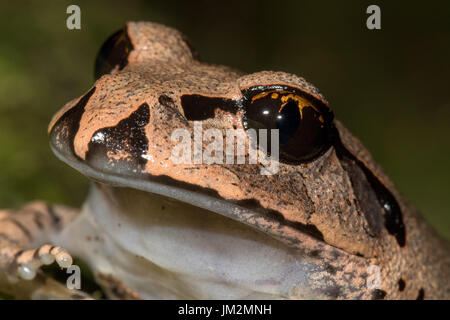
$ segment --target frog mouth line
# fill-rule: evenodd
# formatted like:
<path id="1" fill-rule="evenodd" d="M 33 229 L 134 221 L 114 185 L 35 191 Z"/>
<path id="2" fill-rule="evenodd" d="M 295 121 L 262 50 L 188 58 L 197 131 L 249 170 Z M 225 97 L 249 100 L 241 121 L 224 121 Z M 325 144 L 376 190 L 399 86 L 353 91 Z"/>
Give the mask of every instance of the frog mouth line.
<path id="1" fill-rule="evenodd" d="M 63 156 L 57 149 L 51 146 L 52 151 L 61 160 L 78 171 L 97 182 L 105 183 L 114 187 L 127 187 L 159 195 L 170 199 L 174 199 L 221 215 L 245 224 L 264 233 L 266 233 L 292 247 L 299 248 L 303 248 L 301 243 L 305 241 L 313 241 L 320 245 L 331 247 L 340 251 L 339 248 L 334 247 L 325 242 L 323 235 L 314 225 L 291 221 L 284 218 L 282 214 L 274 210 L 270 210 L 262 207 L 257 200 L 253 199 L 237 201 L 231 201 L 220 199 L 217 191 L 186 183 L 177 181 L 167 176 L 157 176 L 147 175 L 149 179 L 139 179 L 135 177 L 122 177 L 117 175 L 105 173 L 94 169 L 86 164 L 76 161 L 72 161 Z"/>

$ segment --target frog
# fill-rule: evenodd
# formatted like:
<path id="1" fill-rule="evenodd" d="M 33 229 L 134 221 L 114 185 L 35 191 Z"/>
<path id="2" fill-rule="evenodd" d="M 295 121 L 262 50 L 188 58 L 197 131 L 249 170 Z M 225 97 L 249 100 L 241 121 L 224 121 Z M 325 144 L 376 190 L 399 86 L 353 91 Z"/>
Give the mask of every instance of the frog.
<path id="1" fill-rule="evenodd" d="M 260 71 L 248 74 L 228 67 L 203 62 L 187 37 L 175 29 L 154 22 L 129 22 L 107 39 L 101 48 L 95 64 L 96 81 L 88 91 L 69 102 L 53 116 L 48 128 L 51 149 L 58 158 L 91 180 L 89 195 L 80 210 L 43 201 L 34 201 L 20 208 L 0 210 L 0 290 L 21 298 L 50 299 L 92 299 L 91 295 L 81 289 L 71 289 L 42 271 L 47 264 L 69 269 L 77 257 L 86 262 L 108 299 L 450 299 L 450 248 L 400 192 L 361 142 L 337 119 L 323 94 L 313 85 L 300 76 L 280 71 Z M 196 139 L 198 149 L 206 151 L 213 141 L 224 141 L 227 134 L 233 133 L 231 146 L 240 138 L 246 139 L 241 154 L 244 161 L 203 161 L 201 155 L 192 161 L 175 161 L 173 154 L 181 140 L 174 138 L 174 130 L 183 130 L 190 137 L 212 130 L 214 137 Z M 237 152 L 215 151 L 215 155 L 238 160 Z M 255 154 L 262 157 L 255 163 L 244 160 Z M 270 159 L 276 170 L 262 159 Z M 183 150 L 192 151 L 190 142 Z M 257 137 L 249 132 L 265 133 Z"/>

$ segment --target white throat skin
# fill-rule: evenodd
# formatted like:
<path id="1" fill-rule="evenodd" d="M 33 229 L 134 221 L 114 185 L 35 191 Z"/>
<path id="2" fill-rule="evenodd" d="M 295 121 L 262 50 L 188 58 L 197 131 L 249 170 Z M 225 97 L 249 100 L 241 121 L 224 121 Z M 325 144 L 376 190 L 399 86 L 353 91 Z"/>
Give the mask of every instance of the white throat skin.
<path id="1" fill-rule="evenodd" d="M 270 237 L 243 224 L 213 212 L 160 196 L 129 188 L 113 187 L 101 184 L 94 184 L 80 216 L 55 239 L 75 255 L 87 262 L 93 270 L 114 276 L 145 299 L 261 299 L 294 298 L 298 299 L 327 298 L 320 293 L 320 288 L 314 289 L 310 275 L 319 271 L 320 266 L 312 263 L 303 255 Z"/>

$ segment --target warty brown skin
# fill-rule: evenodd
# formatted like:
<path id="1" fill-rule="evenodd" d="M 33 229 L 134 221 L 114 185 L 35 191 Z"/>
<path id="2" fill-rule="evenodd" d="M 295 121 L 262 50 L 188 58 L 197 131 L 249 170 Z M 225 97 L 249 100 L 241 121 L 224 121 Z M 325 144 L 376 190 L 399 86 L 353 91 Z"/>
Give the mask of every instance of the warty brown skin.
<path id="1" fill-rule="evenodd" d="M 193 52 L 179 31 L 157 24 L 144 22 L 129 22 L 125 28 L 133 49 L 127 56 L 126 65 L 102 76 L 85 95 L 68 103 L 52 119 L 49 128 L 53 148 L 69 163 L 80 163 L 103 173 L 144 181 L 164 177 L 183 186 L 194 187 L 215 197 L 237 204 L 253 202 L 253 209 L 260 214 L 236 216 L 232 218 L 263 232 L 310 256 L 322 270 L 316 274 L 317 286 L 323 288 L 328 298 L 347 299 L 448 299 L 450 295 L 450 247 L 424 221 L 420 215 L 401 195 L 361 143 L 336 119 L 332 122 L 338 133 L 342 144 L 394 197 L 400 208 L 405 234 L 405 244 L 401 243 L 385 226 L 385 214 L 367 178 L 355 163 L 342 156 L 337 145 L 333 144 L 326 152 L 311 161 L 298 164 L 280 163 L 278 173 L 270 176 L 260 174 L 260 165 L 204 164 L 175 164 L 170 160 L 171 151 L 176 144 L 170 137 L 174 128 L 183 128 L 193 134 L 194 122 L 187 118 L 181 97 L 188 95 L 199 95 L 238 103 L 244 98 L 243 91 L 256 86 L 282 85 L 303 92 L 311 99 L 327 107 L 327 102 L 316 88 L 298 76 L 282 72 L 264 71 L 246 75 L 226 67 L 207 64 L 195 59 Z M 202 120 L 203 129 L 245 129 L 243 109 L 230 110 L 219 105 L 212 116 Z M 99 147 L 91 142 L 97 133 L 114 135 L 123 134 L 122 130 L 142 135 L 140 139 L 131 140 L 112 137 L 113 142 Z M 368 268 L 372 265 L 379 266 L 381 273 L 381 286 L 377 290 L 367 288 Z M 5 268 L 11 264 L 12 254 L 5 253 L 5 261 L 0 266 Z M 0 222 L 0 234 L 11 234 L 11 229 Z M 268 215 L 273 214 L 279 215 L 276 219 Z M 313 227 L 315 231 L 311 233 L 309 227 Z"/>

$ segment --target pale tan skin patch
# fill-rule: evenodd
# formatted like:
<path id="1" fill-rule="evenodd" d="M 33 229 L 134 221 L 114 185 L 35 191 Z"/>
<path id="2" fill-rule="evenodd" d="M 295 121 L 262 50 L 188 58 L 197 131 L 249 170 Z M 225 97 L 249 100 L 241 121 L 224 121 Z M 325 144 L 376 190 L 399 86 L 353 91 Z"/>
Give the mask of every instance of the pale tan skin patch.
<path id="1" fill-rule="evenodd" d="M 182 103 L 182 95 L 194 95 L 238 101 L 243 98 L 243 91 L 251 87 L 280 85 L 293 87 L 327 106 L 327 102 L 316 88 L 301 77 L 282 72 L 264 71 L 246 75 L 226 67 L 202 63 L 196 60 L 183 37 L 178 31 L 158 24 L 142 22 L 129 22 L 126 31 L 134 49 L 128 56 L 128 62 L 122 70 L 116 67 L 110 74 L 104 75 L 94 83 L 95 91 L 81 110 L 75 126 L 57 125 L 68 112 L 76 108 L 80 99 L 73 100 L 56 113 L 49 126 L 54 148 L 65 158 L 88 165 L 95 154 L 89 156 L 92 137 L 100 129 L 117 127 L 146 103 L 149 108 L 149 119 L 142 131 L 149 145 L 137 156 L 152 160 L 137 168 L 132 154 L 122 150 L 107 150 L 106 162 L 122 161 L 125 167 L 130 166 L 135 178 L 144 180 L 153 177 L 166 176 L 175 181 L 211 190 L 226 201 L 254 200 L 265 210 L 277 212 L 294 225 L 284 225 L 269 219 L 249 217 L 235 217 L 235 219 L 266 233 L 290 246 L 311 253 L 320 252 L 313 260 L 320 266 L 329 265 L 329 271 L 313 274 L 318 287 L 328 280 L 331 288 L 343 288 L 336 291 L 334 298 L 358 298 L 415 299 L 422 288 L 426 298 L 450 298 L 450 257 L 448 244 L 439 238 L 399 193 L 389 179 L 358 140 L 350 134 L 340 122 L 334 121 L 343 145 L 370 170 L 394 196 L 402 211 L 406 232 L 406 245 L 402 247 L 384 227 L 376 237 L 368 231 L 370 227 L 349 176 L 333 146 L 319 157 L 310 162 L 297 165 L 281 163 L 279 173 L 273 176 L 259 175 L 259 165 L 238 165 L 174 164 L 169 158 L 175 143 L 170 137 L 174 128 L 184 128 L 193 134 L 194 122 L 185 119 Z M 213 117 L 202 121 L 203 129 L 244 129 L 242 112 L 230 112 L 217 108 Z M 15 256 L 18 250 L 29 248 L 29 242 L 22 236 L 17 239 L 12 236 L 1 243 L 0 270 L 5 272 L 19 260 Z M 366 288 L 367 268 L 372 264 L 381 268 L 381 286 L 378 293 Z M 314 226 L 323 236 L 323 241 L 314 238 L 295 227 L 295 223 Z M 17 225 L 7 223 L 3 217 L 0 221 L 0 235 L 20 234 Z M 28 218 L 20 214 L 23 210 L 18 213 L 0 212 L 7 220 L 11 215 L 23 222 Z M 129 297 L 137 297 L 132 288 L 122 290 Z M 399 290 L 399 278 L 407 285 L 403 290 Z M 40 235 L 43 230 L 33 229 L 30 233 Z M 112 279 L 118 284 L 121 280 L 103 276 L 101 280 Z M 63 220 L 61 227 L 70 223 L 70 219 Z M 160 102 L 161 95 L 170 103 Z"/>

